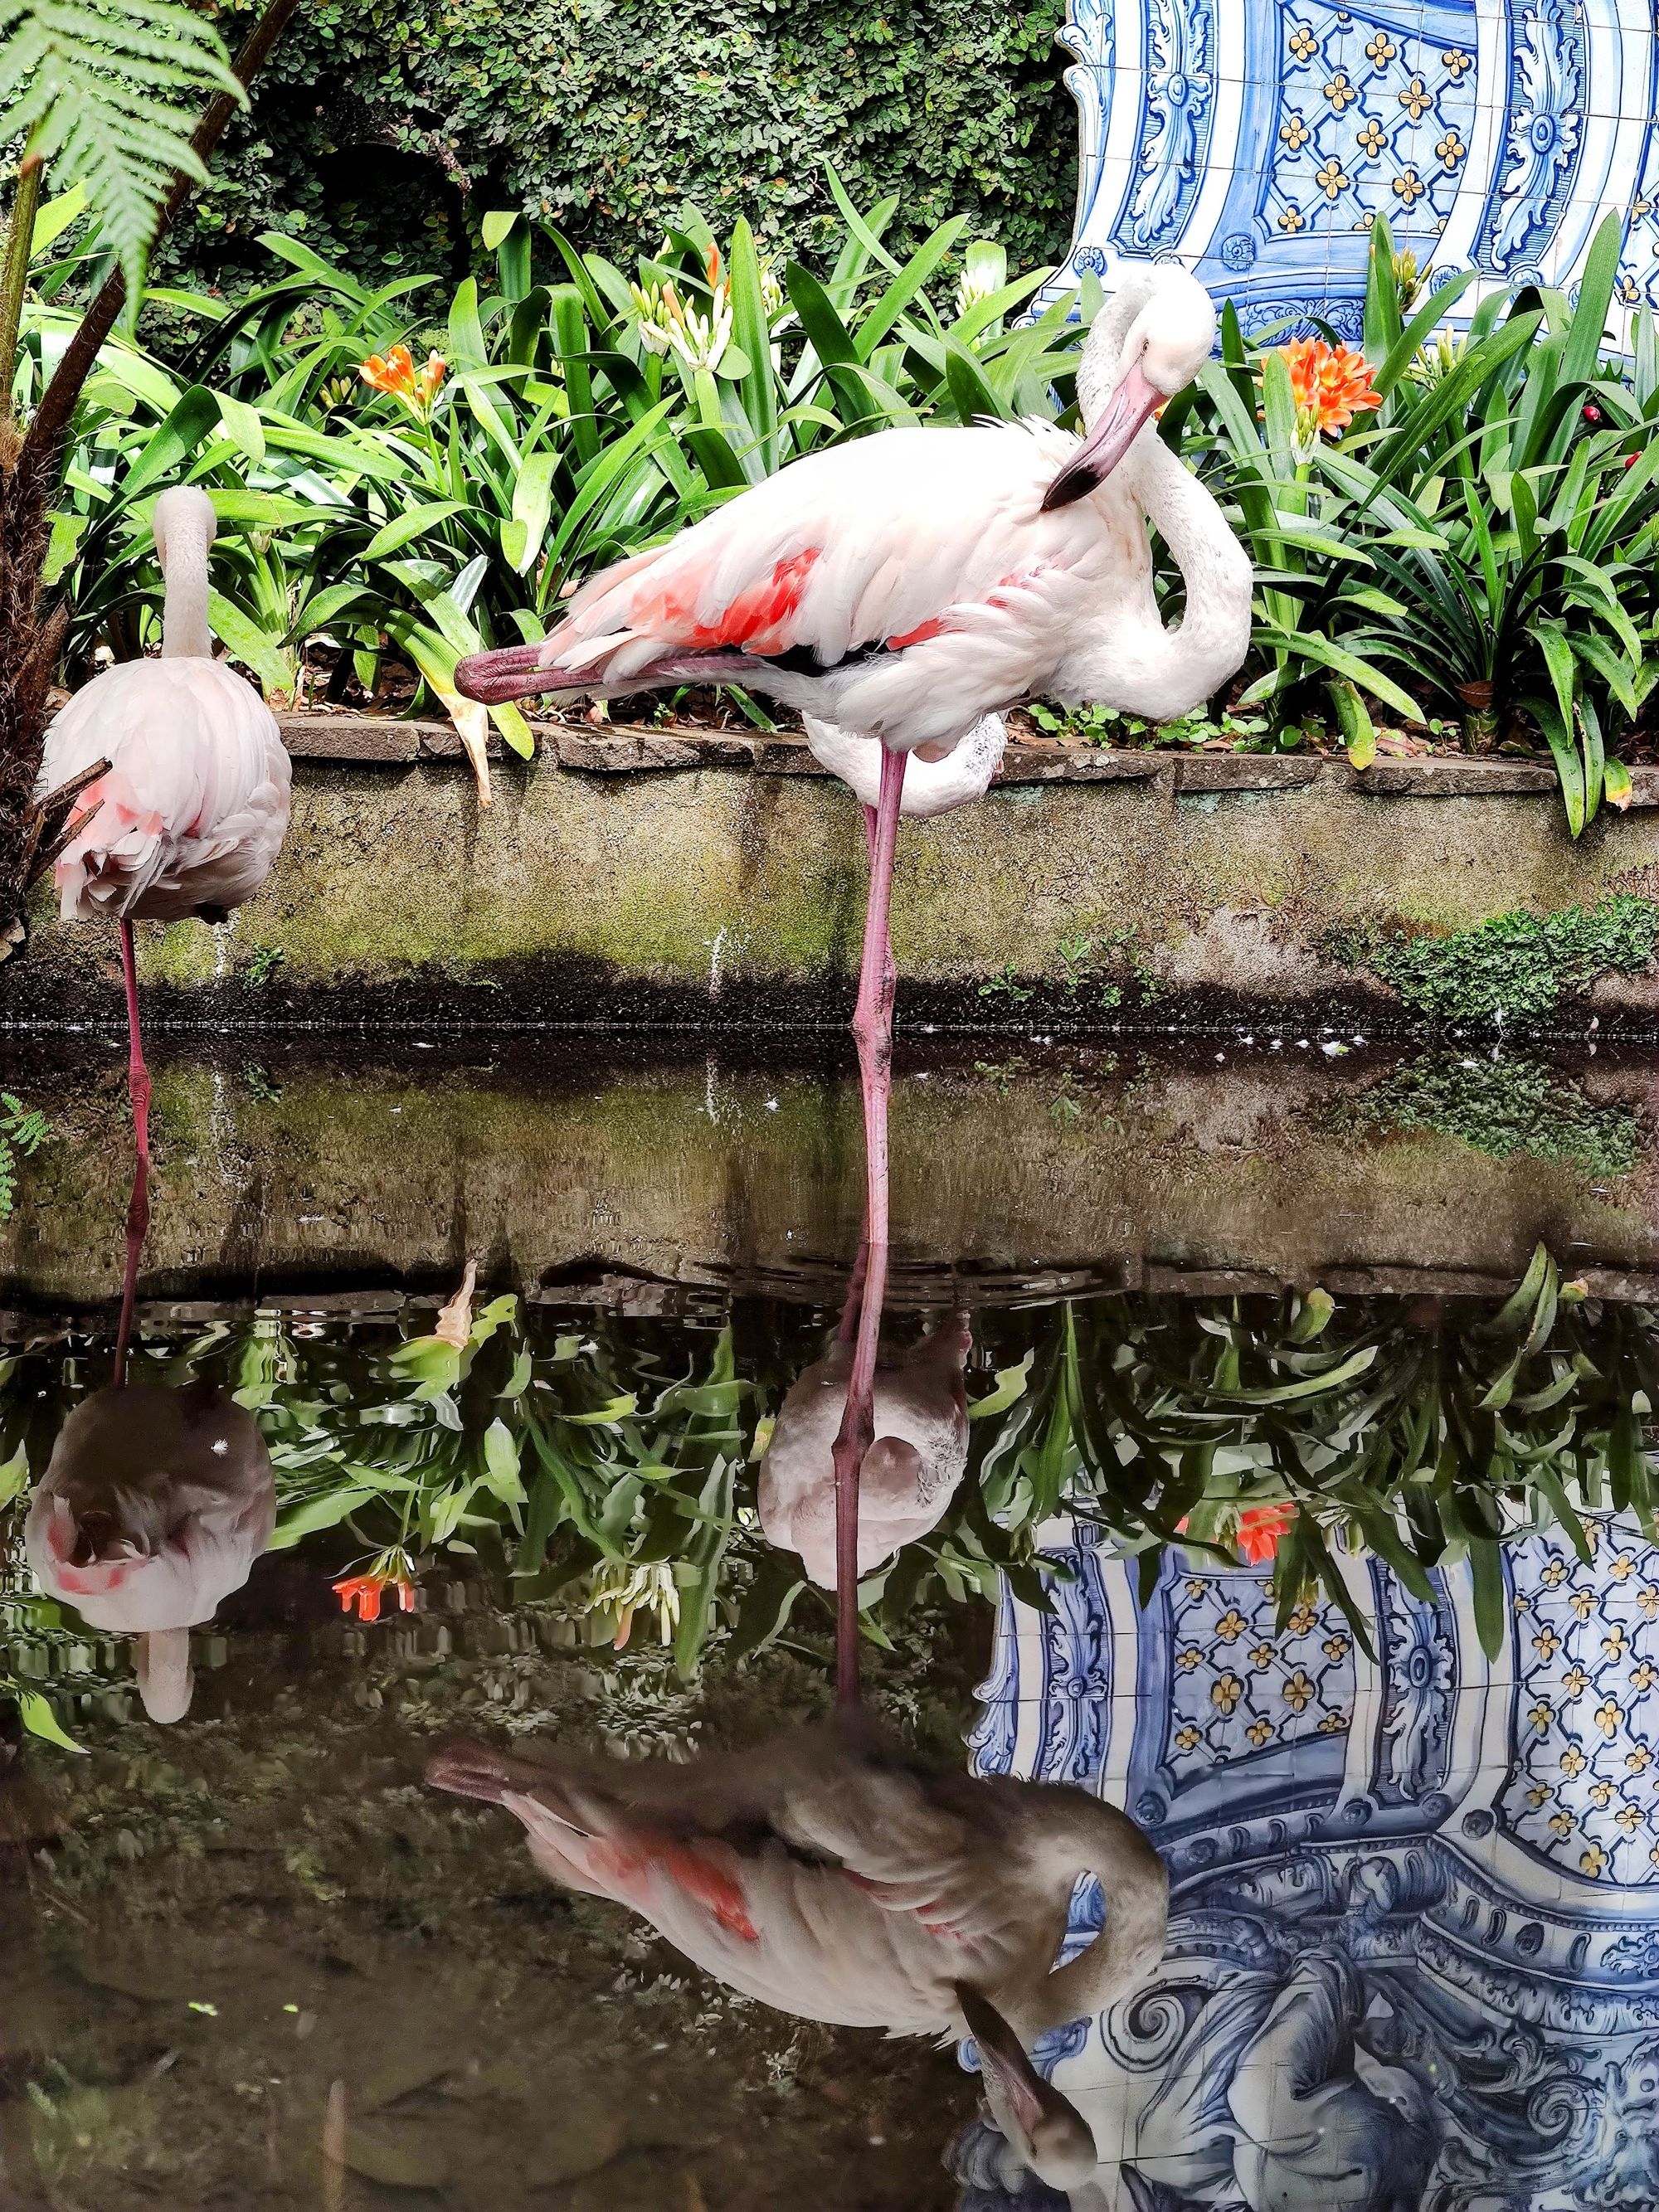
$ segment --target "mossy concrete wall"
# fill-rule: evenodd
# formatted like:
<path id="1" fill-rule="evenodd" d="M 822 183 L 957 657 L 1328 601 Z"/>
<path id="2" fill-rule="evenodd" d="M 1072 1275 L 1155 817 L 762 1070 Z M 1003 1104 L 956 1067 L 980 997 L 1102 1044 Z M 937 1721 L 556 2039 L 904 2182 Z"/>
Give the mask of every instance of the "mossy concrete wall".
<path id="1" fill-rule="evenodd" d="M 581 738 L 495 769 L 494 805 L 481 813 L 464 766 L 423 754 L 399 725 L 391 760 L 352 754 L 351 731 L 328 723 L 298 738 L 295 818 L 280 864 L 264 890 L 223 931 L 193 923 L 144 932 L 143 969 L 159 1019 L 513 1019 L 841 1018 L 857 954 L 866 873 L 859 811 L 838 781 L 805 772 L 798 744 Z M 1526 763 L 1384 763 L 1361 777 L 1338 763 L 1231 756 L 1063 755 L 1020 747 L 1003 781 L 975 808 L 902 829 L 892 927 L 909 1018 L 1176 1018 L 1195 1006 L 1292 1009 L 1314 1002 L 1378 1017 L 1415 1012 L 1369 963 L 1364 947 L 1418 932 L 1448 939 L 1506 914 L 1589 911 L 1618 895 L 1637 921 L 1613 967 L 1589 982 L 1589 1006 L 1648 1023 L 1659 1012 L 1650 956 L 1659 918 L 1659 776 L 1639 771 L 1637 806 L 1569 838 L 1550 771 Z M 0 1018 L 71 1019 L 118 1010 L 115 948 L 107 932 L 59 927 L 42 901 L 27 952 L 0 972 Z M 1559 1018 L 1578 978 L 1565 976 L 1556 1002 L 1527 1009 L 1527 1019 Z M 1432 994 L 1436 1011 L 1457 1010 L 1455 978 Z"/>
<path id="2" fill-rule="evenodd" d="M 1571 1273 L 1602 1270 L 1609 1290 L 1659 1295 L 1659 1176 L 1644 1104 L 1654 1088 L 1652 1060 L 1596 1060 L 1576 1075 L 1480 1054 L 1460 1090 L 1458 1054 L 1403 1061 L 1373 1047 L 1333 1059 L 1291 1046 L 1176 1064 L 1091 1045 L 985 1054 L 939 1037 L 900 1051 L 891 1110 L 896 1304 L 995 1299 L 1108 1285 L 1218 1290 L 1326 1280 L 1333 1288 L 1406 1287 L 1443 1273 L 1513 1284 L 1541 1237 Z M 838 1303 L 859 1233 L 864 1182 L 860 1093 L 848 1053 L 830 1067 L 745 1065 L 704 1054 L 604 1066 L 586 1039 L 551 1051 L 381 1045 L 342 1069 L 305 1039 L 264 1039 L 199 1060 L 160 1047 L 153 1130 L 157 1171 L 143 1295 L 210 1298 L 378 1285 L 449 1289 L 471 1256 L 493 1282 L 525 1290 L 628 1272 L 672 1285 L 756 1283 Z M 18 1214 L 0 1238 L 0 1290 L 36 1305 L 85 1305 L 119 1295 L 131 1151 L 121 1051 L 87 1038 L 68 1054 L 41 1038 L 10 1055 L 2 1079 L 52 1116 L 54 1139 L 26 1169 Z M 1531 1085 L 1536 1103 L 1523 1121 L 1504 1103 Z"/>

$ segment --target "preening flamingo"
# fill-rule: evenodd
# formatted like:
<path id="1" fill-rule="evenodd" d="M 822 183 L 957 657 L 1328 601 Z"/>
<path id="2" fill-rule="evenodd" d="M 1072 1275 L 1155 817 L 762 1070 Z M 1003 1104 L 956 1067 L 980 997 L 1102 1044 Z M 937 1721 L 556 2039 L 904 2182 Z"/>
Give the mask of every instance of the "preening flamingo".
<path id="1" fill-rule="evenodd" d="M 747 1753 L 705 1756 L 689 1763 L 615 1759 L 547 1745 L 534 1757 L 463 1740 L 441 1747 L 428 1765 L 428 1780 L 448 1791 L 503 1806 L 521 1822 L 538 1867 L 564 1887 L 627 1903 L 688 1958 L 737 1991 L 795 2016 L 904 2034 L 975 2038 L 992 2112 L 1033 2171 L 1055 2188 L 1080 2187 L 1097 2166 L 1093 2137 L 1073 2106 L 1036 2072 L 1024 2047 L 1046 2029 L 1099 2010 L 1139 1987 L 1163 1956 L 1168 1880 L 1158 1855 L 1126 1814 L 1077 1789 L 1003 1778 L 975 1778 L 915 1758 L 860 1712 L 838 1711 L 830 1722 L 779 1737 Z M 1054 1968 L 1077 1876 L 1091 1871 L 1102 1881 L 1108 1909 L 1104 1931 L 1068 1964 Z"/>
<path id="2" fill-rule="evenodd" d="M 275 1528 L 276 1498 L 272 1465 L 254 1417 L 210 1385 L 197 1382 L 179 1390 L 118 1381 L 77 1404 L 59 1431 L 46 1474 L 33 1495 L 24 1531 L 25 1554 L 41 1586 L 96 1630 L 134 1635 L 136 1669 L 145 1710 L 158 1723 L 182 1718 L 191 1700 L 189 1629 L 211 1620 L 222 1598 L 245 1583 Z"/>
<path id="3" fill-rule="evenodd" d="M 908 761 L 945 770 L 966 742 L 979 747 L 973 772 L 946 779 L 952 805 L 981 792 L 995 767 L 986 719 L 1036 696 L 1093 701 L 1161 720 L 1192 709 L 1237 671 L 1249 645 L 1252 575 L 1248 558 L 1214 501 L 1149 426 L 1154 410 L 1195 376 L 1214 344 L 1214 309 L 1201 285 L 1174 265 L 1128 270 L 1085 340 L 1077 376 L 1083 439 L 1042 422 L 894 429 L 805 456 L 658 549 L 634 556 L 588 582 L 545 641 L 470 656 L 456 672 L 460 691 L 489 705 L 547 692 L 571 698 L 623 694 L 689 682 L 737 682 L 802 710 L 814 750 L 876 805 L 867 818 L 871 871 L 855 1016 L 868 1139 L 866 1233 L 872 1265 L 884 1265 L 887 1244 L 885 1126 L 894 974 L 887 931 L 892 869 Z M 837 1461 L 838 1480 L 850 1489 L 865 1450 L 876 1342 L 860 1329 Z M 1182 574 L 1186 608 L 1177 625 L 1166 627 L 1155 593 L 1148 522 L 1160 532 Z"/>
<path id="4" fill-rule="evenodd" d="M 38 788 L 43 798 L 103 759 L 110 768 L 80 796 L 54 875 L 64 920 L 115 919 L 118 922 L 130 1038 L 130 1073 L 139 1159 L 147 1163 L 149 1085 L 141 1043 L 132 925 L 136 919 L 221 921 L 260 887 L 280 849 L 290 815 L 290 765 L 276 721 L 257 691 L 214 656 L 208 621 L 210 550 L 216 526 L 211 501 L 199 489 L 178 486 L 156 499 L 152 527 L 165 585 L 161 654 L 107 668 L 75 695 L 50 726 Z"/>

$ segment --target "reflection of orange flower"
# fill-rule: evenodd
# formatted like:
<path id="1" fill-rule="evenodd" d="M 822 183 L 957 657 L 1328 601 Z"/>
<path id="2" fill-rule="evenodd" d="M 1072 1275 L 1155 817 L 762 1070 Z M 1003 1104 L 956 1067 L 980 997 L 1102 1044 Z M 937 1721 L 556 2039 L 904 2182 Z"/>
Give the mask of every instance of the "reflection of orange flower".
<path id="1" fill-rule="evenodd" d="M 1275 1557 L 1280 1540 L 1294 1522 L 1296 1512 L 1294 1505 L 1284 1504 L 1252 1507 L 1241 1515 L 1237 1540 L 1240 1556 L 1246 1561 L 1255 1565 Z"/>
<path id="2" fill-rule="evenodd" d="M 415 1592 L 406 1562 L 399 1553 L 384 1555 L 368 1571 L 335 1582 L 331 1587 L 341 1601 L 343 1612 L 349 1616 L 356 1607 L 360 1620 L 368 1624 L 379 1620 L 383 1595 L 389 1587 L 396 1590 L 399 1609 L 406 1613 L 415 1608 Z"/>
<path id="3" fill-rule="evenodd" d="M 402 399 L 418 414 L 424 416 L 430 409 L 447 371 L 447 362 L 434 349 L 424 364 L 417 372 L 408 347 L 400 343 L 390 347 L 385 356 L 371 355 L 359 368 L 362 380 L 374 389 Z"/>
<path id="4" fill-rule="evenodd" d="M 1334 434 L 1352 424 L 1356 410 L 1381 408 L 1382 398 L 1374 390 L 1372 369 L 1363 356 L 1340 343 L 1334 347 L 1320 338 L 1293 339 L 1277 349 L 1286 362 L 1297 408 L 1298 432 L 1310 438 L 1321 434 Z"/>

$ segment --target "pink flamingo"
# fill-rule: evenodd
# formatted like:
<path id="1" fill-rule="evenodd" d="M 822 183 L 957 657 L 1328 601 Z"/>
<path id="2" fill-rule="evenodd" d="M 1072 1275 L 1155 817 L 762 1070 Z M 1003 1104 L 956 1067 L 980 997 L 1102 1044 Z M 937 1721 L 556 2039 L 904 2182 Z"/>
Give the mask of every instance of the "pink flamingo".
<path id="1" fill-rule="evenodd" d="M 1252 578 L 1249 562 L 1215 501 L 1149 426 L 1154 410 L 1195 376 L 1214 344 L 1214 309 L 1201 285 L 1176 266 L 1130 270 L 1086 338 L 1077 374 L 1083 439 L 1040 422 L 890 430 L 805 456 L 660 547 L 622 562 L 585 585 L 545 641 L 475 654 L 459 665 L 457 688 L 488 705 L 549 692 L 568 698 L 622 695 L 690 682 L 738 683 L 802 710 L 814 749 L 869 802 L 870 882 L 854 1018 L 865 1103 L 871 1291 L 857 1334 L 845 1420 L 836 1453 L 842 1585 L 854 1575 L 858 1467 L 868 1448 L 878 1315 L 888 1243 L 886 1127 L 894 975 L 888 927 L 894 853 L 908 761 L 943 775 L 947 805 L 980 795 L 995 769 L 998 729 L 986 719 L 1035 696 L 1091 700 L 1162 720 L 1192 709 L 1237 671 L 1249 645 Z M 1186 611 L 1167 628 L 1154 592 L 1148 521 L 1157 526 L 1182 572 Z"/>
<path id="2" fill-rule="evenodd" d="M 1126 1814 L 1079 1790 L 1006 1778 L 975 1778 L 921 1760 L 860 1713 L 838 1710 L 830 1722 L 781 1736 L 744 1753 L 625 1761 L 547 1745 L 534 1758 L 464 1740 L 440 1747 L 429 1761 L 427 1778 L 442 1790 L 505 1807 L 522 1823 L 537 1866 L 565 1888 L 623 1901 L 690 1960 L 739 1993 L 793 2015 L 903 2034 L 974 2036 L 993 2113 L 1032 2170 L 1055 2188 L 1079 2187 L 1094 2176 L 1098 2159 L 1089 2127 L 1068 2100 L 1036 2072 L 1024 2047 L 1044 2030 L 1101 2009 L 1139 1987 L 1163 1957 L 1169 1883 L 1158 1856 Z M 1073 1960 L 1055 1968 L 1075 1882 L 1085 1871 L 1101 1879 L 1108 1904 L 1104 1930 Z"/>
<path id="3" fill-rule="evenodd" d="M 109 769 L 79 797 L 70 823 L 72 834 L 54 869 L 64 920 L 118 920 L 130 1038 L 130 1079 L 139 1159 L 147 1166 L 149 1081 L 142 1048 L 132 922 L 137 919 L 221 921 L 259 888 L 280 850 L 290 814 L 290 765 L 276 720 L 257 692 L 214 656 L 208 622 L 209 555 L 216 527 L 213 506 L 201 489 L 178 486 L 156 499 L 152 527 L 165 585 L 161 654 L 108 667 L 73 696 L 50 727 L 37 789 L 43 798 L 104 759 Z"/>

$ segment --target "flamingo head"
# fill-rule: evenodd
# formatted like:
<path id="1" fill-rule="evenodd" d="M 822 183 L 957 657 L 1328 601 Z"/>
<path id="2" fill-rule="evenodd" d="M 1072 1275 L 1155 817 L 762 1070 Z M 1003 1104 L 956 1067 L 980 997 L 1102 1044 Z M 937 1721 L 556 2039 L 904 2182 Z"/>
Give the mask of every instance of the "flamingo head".
<path id="1" fill-rule="evenodd" d="M 1052 2188 L 1068 2193 L 1094 2180 L 1100 2163 L 1091 2130 L 1070 2100 L 1037 2073 L 1013 2030 L 995 2007 L 977 1992 L 959 1985 L 957 1994 L 963 2017 L 978 2050 L 982 2082 L 991 2116 L 1031 2172 Z"/>
<path id="2" fill-rule="evenodd" d="M 1197 280 L 1177 265 L 1160 264 L 1126 278 L 1117 298 L 1103 311 L 1086 346 L 1079 376 L 1079 395 L 1089 425 L 1082 447 L 1051 486 L 1042 503 L 1045 513 L 1065 506 L 1091 493 L 1123 459 L 1143 427 L 1158 409 L 1194 379 L 1211 354 L 1215 340 L 1215 312 L 1209 295 Z M 1115 364 L 1115 374 L 1099 404 L 1092 405 L 1091 375 Z M 1132 308 L 1133 317 L 1123 330 L 1124 310 Z"/>

